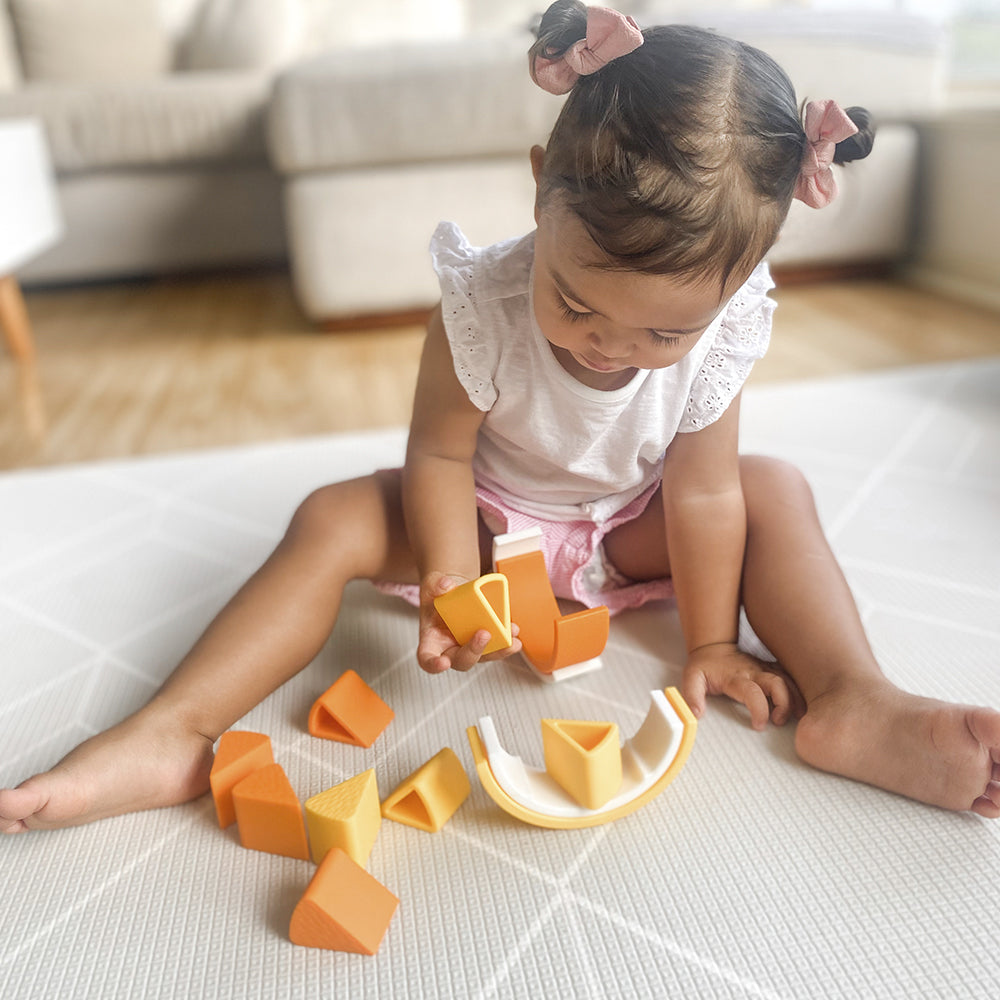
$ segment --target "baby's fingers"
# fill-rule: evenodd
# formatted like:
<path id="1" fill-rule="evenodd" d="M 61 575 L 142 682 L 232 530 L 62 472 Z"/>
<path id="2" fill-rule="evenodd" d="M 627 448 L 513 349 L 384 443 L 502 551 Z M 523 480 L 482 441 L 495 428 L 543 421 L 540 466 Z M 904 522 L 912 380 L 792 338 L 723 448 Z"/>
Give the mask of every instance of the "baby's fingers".
<path id="1" fill-rule="evenodd" d="M 769 698 L 756 679 L 743 675 L 733 675 L 727 682 L 724 689 L 724 693 L 733 700 L 742 703 L 750 712 L 752 728 L 759 731 L 765 729 L 771 713 Z"/>

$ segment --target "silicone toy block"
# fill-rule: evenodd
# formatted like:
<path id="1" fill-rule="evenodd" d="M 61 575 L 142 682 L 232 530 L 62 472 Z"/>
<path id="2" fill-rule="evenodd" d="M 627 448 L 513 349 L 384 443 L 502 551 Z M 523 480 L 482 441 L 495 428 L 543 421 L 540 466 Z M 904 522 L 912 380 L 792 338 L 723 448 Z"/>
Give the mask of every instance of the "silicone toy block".
<path id="1" fill-rule="evenodd" d="M 354 670 L 346 670 L 312 706 L 308 721 L 308 732 L 314 736 L 369 748 L 394 718 L 394 711 L 365 682 Z"/>
<path id="2" fill-rule="evenodd" d="M 371 955 L 377 952 L 399 903 L 399 899 L 339 848 L 334 847 L 326 855 L 292 914 L 289 932 L 291 943 L 302 946 Z"/>
<path id="3" fill-rule="evenodd" d="M 540 546 L 541 531 L 535 528 L 528 531 L 499 536 L 494 541 L 494 558 L 497 571 L 507 577 L 509 587 L 511 619 L 519 626 L 519 637 L 522 643 L 522 655 L 539 674 L 550 675 L 574 665 L 587 663 L 593 670 L 599 663 L 591 664 L 602 652 L 607 642 L 609 631 L 609 613 L 607 607 L 591 608 L 563 616 L 553 592 Z"/>
<path id="4" fill-rule="evenodd" d="M 233 790 L 233 799 L 241 843 L 245 848 L 306 860 L 310 859 L 301 806 L 280 764 L 274 763 L 258 770 L 242 780 Z"/>
<path id="5" fill-rule="evenodd" d="M 406 778 L 382 803 L 382 814 L 384 818 L 430 832 L 438 832 L 471 793 L 470 782 L 455 752 L 446 747 Z"/>
<path id="6" fill-rule="evenodd" d="M 491 573 L 459 586 L 434 600 L 435 607 L 459 645 L 467 643 L 480 628 L 488 630 L 492 637 L 483 653 L 490 653 L 510 646 L 512 641 L 510 604 L 507 578 L 499 573 Z"/>
<path id="7" fill-rule="evenodd" d="M 545 764 L 548 774 L 581 805 L 590 810 L 602 808 L 618 791 L 622 782 L 622 763 L 618 727 L 613 723 L 543 719 L 541 723 Z"/>
<path id="8" fill-rule="evenodd" d="M 220 737 L 210 775 L 210 785 L 220 828 L 226 828 L 236 821 L 232 792 L 234 786 L 255 771 L 273 763 L 273 753 L 269 737 L 259 733 L 243 731 L 228 731 Z"/>
<path id="9" fill-rule="evenodd" d="M 364 866 L 369 858 L 382 821 L 375 771 L 371 769 L 307 799 L 304 805 L 313 861 L 319 864 L 333 847 L 341 848 L 357 864 Z"/>
<path id="10" fill-rule="evenodd" d="M 500 744 L 492 718 L 480 718 L 478 726 L 469 726 L 467 733 L 481 783 L 492 799 L 508 813 L 529 824 L 558 829 L 589 827 L 613 821 L 634 812 L 660 794 L 677 776 L 689 756 L 695 740 L 697 722 L 678 690 L 670 688 L 651 692 L 651 705 L 645 720 L 635 734 L 621 749 L 622 783 L 617 793 L 599 809 L 587 809 L 575 802 L 547 771 L 526 766 L 520 758 L 506 752 Z"/>

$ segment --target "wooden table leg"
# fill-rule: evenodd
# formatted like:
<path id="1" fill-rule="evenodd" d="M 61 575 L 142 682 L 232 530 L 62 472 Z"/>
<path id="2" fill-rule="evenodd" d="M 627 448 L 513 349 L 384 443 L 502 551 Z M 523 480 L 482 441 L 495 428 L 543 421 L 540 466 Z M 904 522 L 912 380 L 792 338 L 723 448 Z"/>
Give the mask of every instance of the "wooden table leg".
<path id="1" fill-rule="evenodd" d="M 18 281 L 14 275 L 0 276 L 0 328 L 9 349 L 14 358 L 20 361 L 28 361 L 33 359 L 35 352 L 31 328 L 26 306 Z"/>

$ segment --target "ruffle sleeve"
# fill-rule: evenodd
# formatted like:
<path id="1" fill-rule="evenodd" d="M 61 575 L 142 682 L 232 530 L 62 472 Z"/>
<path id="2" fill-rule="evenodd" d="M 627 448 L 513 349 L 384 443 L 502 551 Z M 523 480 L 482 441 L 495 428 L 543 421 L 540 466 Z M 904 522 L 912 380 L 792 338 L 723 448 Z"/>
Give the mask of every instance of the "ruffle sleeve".
<path id="1" fill-rule="evenodd" d="M 497 393 L 493 380 L 497 360 L 493 342 L 483 336 L 474 287 L 475 251 L 457 226 L 449 222 L 441 222 L 436 230 L 430 244 L 431 257 L 441 288 L 443 321 L 450 345 L 458 379 L 475 406 L 485 412 L 496 403 Z"/>
<path id="2" fill-rule="evenodd" d="M 769 344 L 773 311 L 776 304 L 766 293 L 774 287 L 767 264 L 761 263 L 730 300 L 723 313 L 713 342 L 695 376 L 682 420 L 678 428 L 681 433 L 697 431 L 716 421 L 728 408 L 746 381 L 755 362 L 764 356 Z"/>

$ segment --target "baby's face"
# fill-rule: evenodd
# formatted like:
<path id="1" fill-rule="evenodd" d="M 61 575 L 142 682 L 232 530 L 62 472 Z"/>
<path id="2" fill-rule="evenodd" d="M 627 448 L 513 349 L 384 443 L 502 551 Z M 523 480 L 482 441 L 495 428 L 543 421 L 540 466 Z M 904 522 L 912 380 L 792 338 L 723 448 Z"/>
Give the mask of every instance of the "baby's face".
<path id="1" fill-rule="evenodd" d="M 611 390 L 627 384 L 637 369 L 656 369 L 674 365 L 690 352 L 719 313 L 735 288 L 720 289 L 716 283 L 696 284 L 684 283 L 675 277 L 605 269 L 596 266 L 604 257 L 573 212 L 553 206 L 540 213 L 534 260 L 534 312 L 540 328 L 563 367 L 578 380 L 595 388 Z"/>

